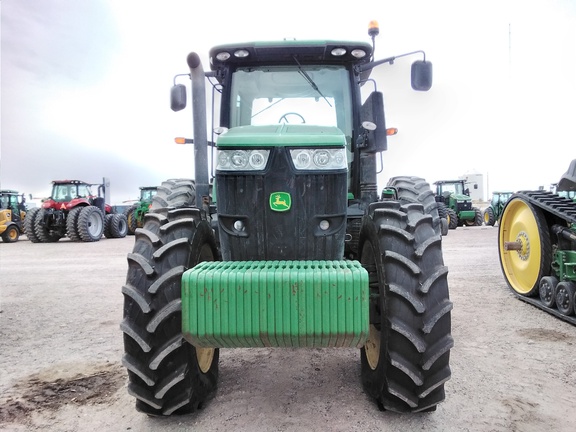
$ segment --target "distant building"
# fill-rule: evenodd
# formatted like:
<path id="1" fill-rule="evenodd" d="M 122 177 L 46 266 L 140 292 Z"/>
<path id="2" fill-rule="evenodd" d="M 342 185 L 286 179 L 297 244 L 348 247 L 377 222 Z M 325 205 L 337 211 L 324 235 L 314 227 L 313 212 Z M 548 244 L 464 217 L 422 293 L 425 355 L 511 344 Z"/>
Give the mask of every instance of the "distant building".
<path id="1" fill-rule="evenodd" d="M 483 174 L 475 173 L 466 173 L 458 178 L 465 180 L 465 186 L 469 189 L 470 195 L 473 201 L 486 201 L 484 190 L 484 178 Z"/>

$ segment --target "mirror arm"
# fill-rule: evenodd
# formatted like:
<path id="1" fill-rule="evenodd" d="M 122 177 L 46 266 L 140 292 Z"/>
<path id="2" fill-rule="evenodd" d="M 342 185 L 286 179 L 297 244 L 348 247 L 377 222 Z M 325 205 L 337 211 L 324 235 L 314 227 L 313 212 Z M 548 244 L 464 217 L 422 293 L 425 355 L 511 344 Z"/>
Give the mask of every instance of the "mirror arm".
<path id="1" fill-rule="evenodd" d="M 402 54 L 371 62 L 365 64 L 359 65 L 356 68 L 357 73 L 360 73 L 385 63 L 393 64 L 396 59 L 407 56 L 416 54 L 421 53 L 423 54 L 423 60 L 426 61 L 426 56 L 424 50 L 418 50 L 407 53 Z"/>

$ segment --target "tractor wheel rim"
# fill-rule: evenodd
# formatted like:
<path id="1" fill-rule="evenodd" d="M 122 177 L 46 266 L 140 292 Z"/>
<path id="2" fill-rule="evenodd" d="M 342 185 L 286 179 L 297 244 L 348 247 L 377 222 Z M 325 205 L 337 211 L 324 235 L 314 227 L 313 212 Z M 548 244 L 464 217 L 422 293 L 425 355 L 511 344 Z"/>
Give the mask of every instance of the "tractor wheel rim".
<path id="1" fill-rule="evenodd" d="M 521 200 L 515 199 L 509 203 L 501 220 L 499 247 L 502 252 L 501 261 L 511 285 L 515 291 L 521 294 L 527 294 L 538 281 L 541 256 L 541 244 L 540 235 L 535 217 L 529 206 Z M 506 251 L 504 245 L 509 242 L 514 243 L 518 242 L 521 246 L 519 250 L 512 250 Z"/>
<path id="2" fill-rule="evenodd" d="M 200 370 L 204 373 L 208 372 L 212 364 L 214 356 L 215 348 L 196 348 L 196 355 L 198 363 Z"/>
<path id="3" fill-rule="evenodd" d="M 378 367 L 380 352 L 380 331 L 378 331 L 374 325 L 370 325 L 369 330 L 369 335 L 365 345 L 366 358 L 369 365 L 372 370 L 374 370 Z"/>

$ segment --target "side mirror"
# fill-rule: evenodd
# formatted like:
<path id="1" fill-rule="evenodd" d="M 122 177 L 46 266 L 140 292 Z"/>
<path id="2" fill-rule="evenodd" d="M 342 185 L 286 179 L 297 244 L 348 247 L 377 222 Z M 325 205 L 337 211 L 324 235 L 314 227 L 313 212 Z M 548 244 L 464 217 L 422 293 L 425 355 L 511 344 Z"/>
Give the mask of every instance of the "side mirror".
<path id="1" fill-rule="evenodd" d="M 187 103 L 186 87 L 182 84 L 175 84 L 171 89 L 170 99 L 171 105 L 171 109 L 176 112 L 181 110 L 185 108 Z"/>
<path id="2" fill-rule="evenodd" d="M 371 153 L 375 153 L 387 150 L 387 135 L 385 121 L 383 99 L 383 93 L 375 91 L 371 93 L 364 103 L 361 108 L 361 113 L 362 125 L 366 133 L 359 141 L 359 146 L 363 152 Z"/>
<path id="3" fill-rule="evenodd" d="M 412 63 L 411 70 L 411 84 L 413 89 L 417 91 L 427 91 L 431 88 L 432 84 L 432 63 L 428 61 L 422 60 L 418 60 Z"/>

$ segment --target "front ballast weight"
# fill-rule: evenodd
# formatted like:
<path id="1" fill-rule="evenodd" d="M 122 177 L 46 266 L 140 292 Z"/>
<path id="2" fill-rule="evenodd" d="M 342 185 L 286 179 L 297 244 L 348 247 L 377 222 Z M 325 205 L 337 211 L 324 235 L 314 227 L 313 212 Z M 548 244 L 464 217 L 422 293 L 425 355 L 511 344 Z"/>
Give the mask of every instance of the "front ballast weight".
<path id="1" fill-rule="evenodd" d="M 358 261 L 231 261 L 227 262 L 204 262 L 183 274 L 182 309 L 183 334 L 186 340 L 196 347 L 236 348 L 243 347 L 363 347 L 368 337 L 369 321 L 368 274 Z"/>

